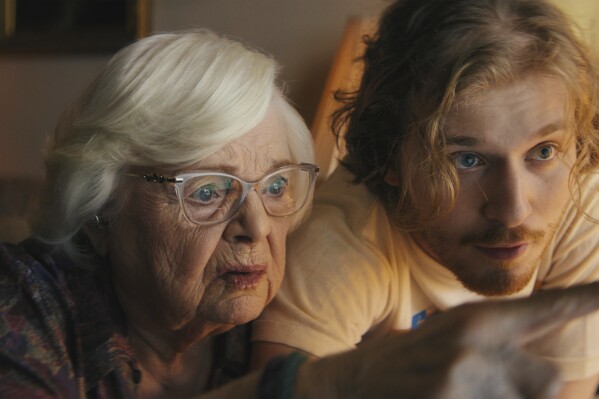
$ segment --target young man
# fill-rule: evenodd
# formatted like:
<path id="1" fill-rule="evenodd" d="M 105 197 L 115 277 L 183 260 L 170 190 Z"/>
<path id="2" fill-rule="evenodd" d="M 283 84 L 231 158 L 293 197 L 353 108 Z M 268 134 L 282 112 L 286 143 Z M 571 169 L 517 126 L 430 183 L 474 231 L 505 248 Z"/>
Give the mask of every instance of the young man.
<path id="1" fill-rule="evenodd" d="M 388 9 L 381 20 L 378 34 L 369 42 L 364 56 L 365 70 L 359 91 L 342 97 L 344 105 L 333 117 L 337 132 L 347 122 L 347 156 L 338 169 L 320 189 L 310 218 L 289 240 L 287 275 L 278 297 L 254 326 L 254 339 L 263 358 L 295 348 L 319 357 L 351 349 L 362 342 L 398 331 L 413 329 L 431 316 L 465 302 L 528 296 L 539 290 L 575 285 L 599 280 L 599 151 L 597 77 L 591 58 L 560 11 L 543 0 L 399 0 Z M 564 382 L 561 397 L 592 398 L 599 376 L 599 314 L 595 313 L 549 333 L 529 346 L 530 353 L 558 366 Z"/>

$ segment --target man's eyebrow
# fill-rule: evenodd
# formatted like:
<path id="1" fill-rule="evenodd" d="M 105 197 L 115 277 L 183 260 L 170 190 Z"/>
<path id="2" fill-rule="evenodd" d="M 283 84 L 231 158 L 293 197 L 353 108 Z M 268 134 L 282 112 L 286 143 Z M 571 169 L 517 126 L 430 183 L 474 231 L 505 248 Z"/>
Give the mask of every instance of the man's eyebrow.
<path id="1" fill-rule="evenodd" d="M 478 145 L 479 141 L 476 137 L 457 135 L 459 136 L 455 136 L 447 137 L 446 140 L 446 145 L 472 146 Z"/>
<path id="2" fill-rule="evenodd" d="M 566 126 L 564 122 L 561 121 L 557 122 L 548 124 L 541 128 L 537 134 L 537 137 L 543 137 L 551 134 L 557 131 L 560 131 L 565 130 Z"/>
<path id="3" fill-rule="evenodd" d="M 446 145 L 456 145 L 460 146 L 471 147 L 475 146 L 480 143 L 479 139 L 475 137 L 463 135 L 459 135 L 455 136 L 451 136 L 446 138 Z M 560 122 L 550 123 L 542 127 L 534 136 L 534 138 L 540 138 L 565 129 L 565 125 L 561 120 Z"/>

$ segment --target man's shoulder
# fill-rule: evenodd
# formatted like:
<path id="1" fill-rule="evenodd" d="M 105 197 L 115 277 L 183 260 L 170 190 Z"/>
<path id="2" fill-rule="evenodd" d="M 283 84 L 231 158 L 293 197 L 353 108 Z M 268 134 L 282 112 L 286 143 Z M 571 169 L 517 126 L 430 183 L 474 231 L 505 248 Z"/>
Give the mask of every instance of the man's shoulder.
<path id="1" fill-rule="evenodd" d="M 398 259 L 396 252 L 407 250 L 406 235 L 396 229 L 388 218 L 384 208 L 363 184 L 353 184 L 351 174 L 343 169 L 337 169 L 319 189 L 310 217 L 290 235 L 288 241 L 288 270 L 298 267 L 302 270 L 309 266 L 322 270 L 330 267 L 337 270 L 341 267 L 351 269 L 375 269 L 380 271 L 387 268 L 394 268 L 394 260 Z"/>
<path id="2" fill-rule="evenodd" d="M 573 226 L 577 226 L 581 223 L 586 224 L 599 224 L 599 172 L 593 172 L 581 176 L 576 185 L 572 188 L 571 193 L 572 197 L 561 219 L 560 230 L 571 230 Z"/>
<path id="3" fill-rule="evenodd" d="M 330 226 L 343 226 L 355 234 L 359 234 L 366 224 L 377 214 L 384 213 L 384 209 L 378 200 L 368 189 L 365 185 L 354 181 L 354 176 L 342 166 L 339 166 L 317 190 L 314 200 L 313 208 L 307 224 Z"/>
<path id="4" fill-rule="evenodd" d="M 598 195 L 599 193 L 599 171 L 594 171 L 589 173 L 581 178 L 581 194 L 582 206 L 586 202 L 593 202 L 598 205 L 599 201 Z M 595 216 L 599 217 L 599 215 Z"/>

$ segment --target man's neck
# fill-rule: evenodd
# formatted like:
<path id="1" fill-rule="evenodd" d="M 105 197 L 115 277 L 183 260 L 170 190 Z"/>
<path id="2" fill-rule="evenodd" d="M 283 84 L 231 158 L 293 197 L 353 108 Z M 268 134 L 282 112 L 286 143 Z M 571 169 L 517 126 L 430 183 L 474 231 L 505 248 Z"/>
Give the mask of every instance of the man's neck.
<path id="1" fill-rule="evenodd" d="M 438 263 L 441 264 L 440 260 L 434 253 L 422 238 L 419 233 L 415 232 L 411 232 L 410 235 L 418 247 L 427 255 Z"/>

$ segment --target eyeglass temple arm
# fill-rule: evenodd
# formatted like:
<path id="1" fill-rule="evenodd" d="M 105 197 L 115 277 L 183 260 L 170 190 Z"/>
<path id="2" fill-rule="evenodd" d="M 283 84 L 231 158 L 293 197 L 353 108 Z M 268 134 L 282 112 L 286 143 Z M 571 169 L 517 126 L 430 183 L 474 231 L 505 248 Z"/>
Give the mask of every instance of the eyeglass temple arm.
<path id="1" fill-rule="evenodd" d="M 126 173 L 125 176 L 137 177 L 141 178 L 148 182 L 161 183 L 170 182 L 175 183 L 179 183 L 183 181 L 183 179 L 174 177 L 167 177 L 159 174 L 153 173 L 146 173 L 142 175 Z"/>

